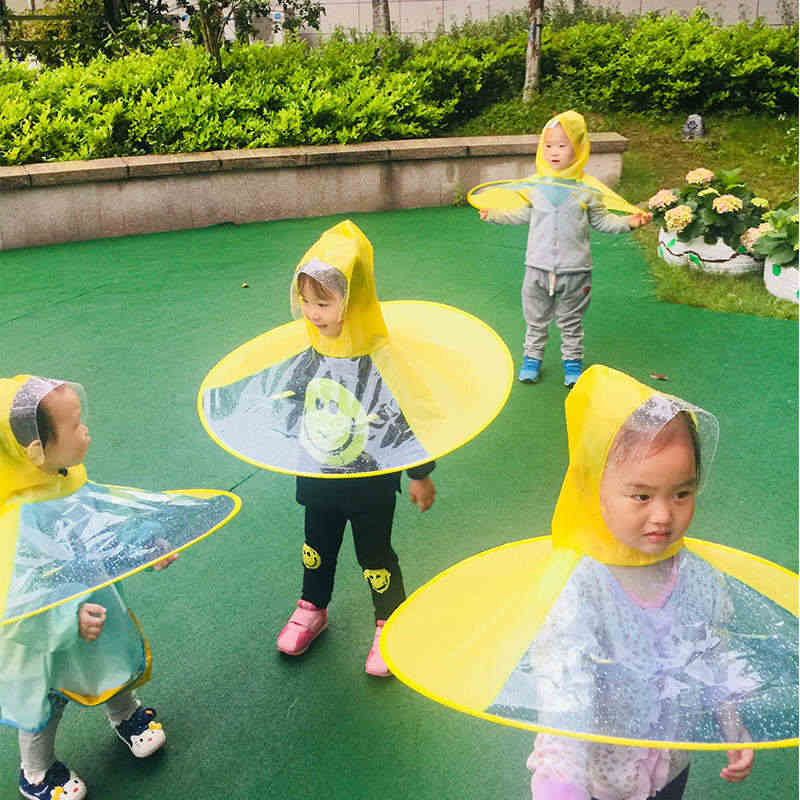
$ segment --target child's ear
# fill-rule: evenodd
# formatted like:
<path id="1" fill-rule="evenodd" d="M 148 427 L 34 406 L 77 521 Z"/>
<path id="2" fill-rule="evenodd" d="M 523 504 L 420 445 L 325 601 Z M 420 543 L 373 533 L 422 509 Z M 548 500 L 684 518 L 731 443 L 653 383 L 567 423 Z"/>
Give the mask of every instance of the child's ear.
<path id="1" fill-rule="evenodd" d="M 44 448 L 40 439 L 35 439 L 26 448 L 26 452 L 30 460 L 36 467 L 41 467 L 44 463 L 45 459 Z"/>

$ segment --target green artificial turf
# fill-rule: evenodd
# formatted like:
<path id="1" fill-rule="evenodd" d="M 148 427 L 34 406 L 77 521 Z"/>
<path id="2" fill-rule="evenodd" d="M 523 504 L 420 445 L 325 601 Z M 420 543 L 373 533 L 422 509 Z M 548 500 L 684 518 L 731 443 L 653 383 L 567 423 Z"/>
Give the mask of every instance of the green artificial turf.
<path id="1" fill-rule="evenodd" d="M 279 655 L 274 640 L 300 594 L 302 510 L 295 502 L 292 478 L 255 469 L 216 447 L 203 431 L 195 410 L 196 392 L 205 374 L 220 358 L 248 339 L 288 319 L 288 284 L 296 262 L 320 234 L 343 216 L 213 228 L 0 252 L 0 375 L 32 373 L 78 380 L 87 388 L 92 442 L 86 466 L 94 480 L 153 489 L 211 487 L 236 490 L 245 504 L 231 524 L 187 552 L 167 572 L 139 574 L 125 582 L 130 605 L 142 621 L 154 652 L 154 678 L 139 694 L 158 710 L 169 738 L 165 752 L 138 763 L 111 734 L 101 711 L 69 707 L 59 733 L 58 754 L 88 782 L 92 798 L 138 800 L 145 798 L 387 800 L 522 800 L 531 796 L 526 760 L 533 736 L 442 708 L 396 681 L 368 678 L 362 668 L 373 634 L 371 603 L 348 537 L 342 549 L 328 631 L 298 660 Z M 655 299 L 641 252 L 628 237 L 596 237 L 594 299 L 586 320 L 586 363 L 607 363 L 649 383 L 652 372 L 669 378 L 656 385 L 718 414 L 721 443 L 689 534 L 739 547 L 797 570 L 797 324 L 663 303 Z M 438 495 L 433 509 L 421 515 L 401 496 L 393 535 L 410 591 L 462 558 L 507 541 L 546 533 L 566 463 L 562 379 L 555 331 L 536 386 L 515 383 L 508 403 L 495 422 L 471 443 L 440 461 L 434 476 Z M 430 299 L 459 307 L 485 320 L 507 341 L 518 369 L 524 330 L 519 299 L 526 230 L 482 225 L 472 209 L 443 208 L 352 216 L 373 242 L 380 299 Z M 695 755 L 686 800 L 744 797 L 778 800 L 797 796 L 797 751 L 759 751 L 754 772 L 744 786 L 728 786 L 718 776 L 724 753 Z M 13 730 L 0 729 L 0 797 L 16 797 L 17 749 Z"/>

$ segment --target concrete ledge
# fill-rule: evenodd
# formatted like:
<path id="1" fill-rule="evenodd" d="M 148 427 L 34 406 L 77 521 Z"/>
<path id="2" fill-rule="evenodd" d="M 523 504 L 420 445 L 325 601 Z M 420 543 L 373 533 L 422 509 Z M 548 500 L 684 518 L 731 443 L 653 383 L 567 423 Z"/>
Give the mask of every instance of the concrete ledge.
<path id="1" fill-rule="evenodd" d="M 388 141 L 357 144 L 260 149 L 111 158 L 79 162 L 55 162 L 0 168 L 0 249 L 205 226 L 226 222 L 236 223 L 340 213 L 448 205 L 473 186 L 486 181 L 520 177 L 532 172 L 539 136 L 500 136 Z M 611 186 L 619 180 L 627 139 L 615 133 L 590 134 L 592 150 L 587 171 Z"/>

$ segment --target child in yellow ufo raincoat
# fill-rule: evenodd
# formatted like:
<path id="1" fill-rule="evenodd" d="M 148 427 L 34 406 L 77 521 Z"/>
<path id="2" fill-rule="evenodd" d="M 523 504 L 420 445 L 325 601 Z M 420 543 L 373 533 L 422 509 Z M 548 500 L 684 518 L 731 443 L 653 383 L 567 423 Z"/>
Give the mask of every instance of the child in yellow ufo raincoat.
<path id="1" fill-rule="evenodd" d="M 543 727 L 665 741 L 684 741 L 706 724 L 710 741 L 751 740 L 738 713 L 737 698 L 749 698 L 763 685 L 757 669 L 725 644 L 726 626 L 734 612 L 731 597 L 720 575 L 708 563 L 683 547 L 683 537 L 693 517 L 696 494 L 716 448 L 717 426 L 714 416 L 681 400 L 656 393 L 626 375 L 595 365 L 583 376 L 566 400 L 570 461 L 553 518 L 553 545 L 570 571 L 530 649 L 494 703 L 495 711 L 525 716 L 540 703 L 536 718 Z M 680 800 L 688 775 L 687 751 L 630 747 L 539 733 L 529 760 L 534 800 Z M 742 780 L 752 771 L 753 750 L 731 749 L 721 777 L 734 783 Z M 537 701 L 523 700 L 521 686 L 535 686 Z"/>
<path id="2" fill-rule="evenodd" d="M 589 241 L 590 227 L 605 233 L 620 234 L 648 222 L 651 215 L 631 207 L 597 181 L 583 173 L 591 150 L 584 118 L 576 111 L 566 111 L 556 116 L 546 124 L 540 136 L 536 159 L 537 172 L 518 191 L 529 203 L 514 210 L 482 209 L 479 214 L 484 221 L 500 224 L 529 224 L 522 295 L 523 312 L 527 327 L 524 345 L 524 354 L 519 380 L 525 384 L 538 381 L 550 324 L 554 318 L 561 332 L 561 350 L 565 385 L 572 386 L 583 370 L 583 318 L 590 304 L 592 281 L 592 260 Z M 626 217 L 618 217 L 610 213 L 603 201 L 609 195 L 622 202 L 632 213 Z"/>
<path id="3" fill-rule="evenodd" d="M 0 381 L 0 615 L 0 721 L 17 728 L 21 759 L 19 790 L 24 797 L 40 800 L 82 800 L 87 788 L 75 772 L 56 759 L 54 738 L 68 699 L 85 706 L 102 704 L 114 732 L 139 759 L 162 748 L 166 736 L 152 709 L 142 707 L 134 689 L 149 680 L 151 672 L 150 650 L 114 579 L 150 565 L 159 571 L 176 559 L 174 531 L 189 528 L 204 533 L 227 520 L 240 501 L 231 494 L 196 491 L 199 496 L 165 495 L 89 482 L 82 463 L 90 442 L 82 386 L 65 382 L 25 375 Z"/>
<path id="4" fill-rule="evenodd" d="M 397 493 L 400 489 L 400 471 L 377 475 L 343 480 L 298 476 L 296 498 L 305 508 L 305 542 L 303 546 L 303 589 L 298 605 L 278 637 L 278 649 L 291 656 L 306 651 L 314 639 L 327 627 L 327 607 L 332 594 L 337 559 L 348 520 L 352 529 L 357 558 L 369 587 L 375 611 L 376 628 L 365 666 L 366 673 L 385 678 L 391 675 L 379 653 L 378 642 L 384 622 L 406 597 L 398 558 L 390 542 Z M 359 380 L 376 380 L 370 372 L 368 356 L 360 367 L 356 357 L 373 351 L 388 335 L 376 293 L 372 261 L 372 246 L 362 232 L 349 220 L 326 232 L 304 256 L 295 272 L 291 288 L 293 313 L 303 315 L 314 352 L 352 361 L 358 371 L 367 370 Z M 432 461 L 407 469 L 410 479 L 409 496 L 424 512 L 434 503 L 435 489 L 430 474 L 436 464 Z M 315 436 L 330 440 L 326 432 L 327 411 L 322 408 L 321 423 L 315 433 L 307 424 L 305 447 L 312 447 Z M 398 442 L 402 443 L 402 417 L 392 421 Z M 341 389 L 330 384 L 338 402 Z M 384 438 L 392 439 L 388 429 Z"/>

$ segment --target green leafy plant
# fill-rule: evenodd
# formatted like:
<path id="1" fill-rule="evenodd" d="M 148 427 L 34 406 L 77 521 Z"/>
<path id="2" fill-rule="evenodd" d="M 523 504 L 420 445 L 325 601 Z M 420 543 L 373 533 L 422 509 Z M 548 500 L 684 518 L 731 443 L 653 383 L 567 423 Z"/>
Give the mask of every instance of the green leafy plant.
<path id="1" fill-rule="evenodd" d="M 764 215 L 764 223 L 757 230 L 759 235 L 754 240 L 750 249 L 757 255 L 769 259 L 778 270 L 788 267 L 798 268 L 798 203 L 796 198 L 778 206 Z"/>
<path id="2" fill-rule="evenodd" d="M 762 215 L 768 206 L 767 199 L 756 197 L 740 179 L 740 169 L 720 171 L 716 174 L 704 168 L 698 168 L 687 173 L 685 185 L 679 189 L 662 189 L 650 198 L 648 202 L 654 221 L 666 230 L 674 233 L 683 242 L 702 237 L 706 243 L 713 244 L 720 238 L 732 249 L 743 253 L 747 249 L 740 238 L 747 230 L 760 224 Z"/>

